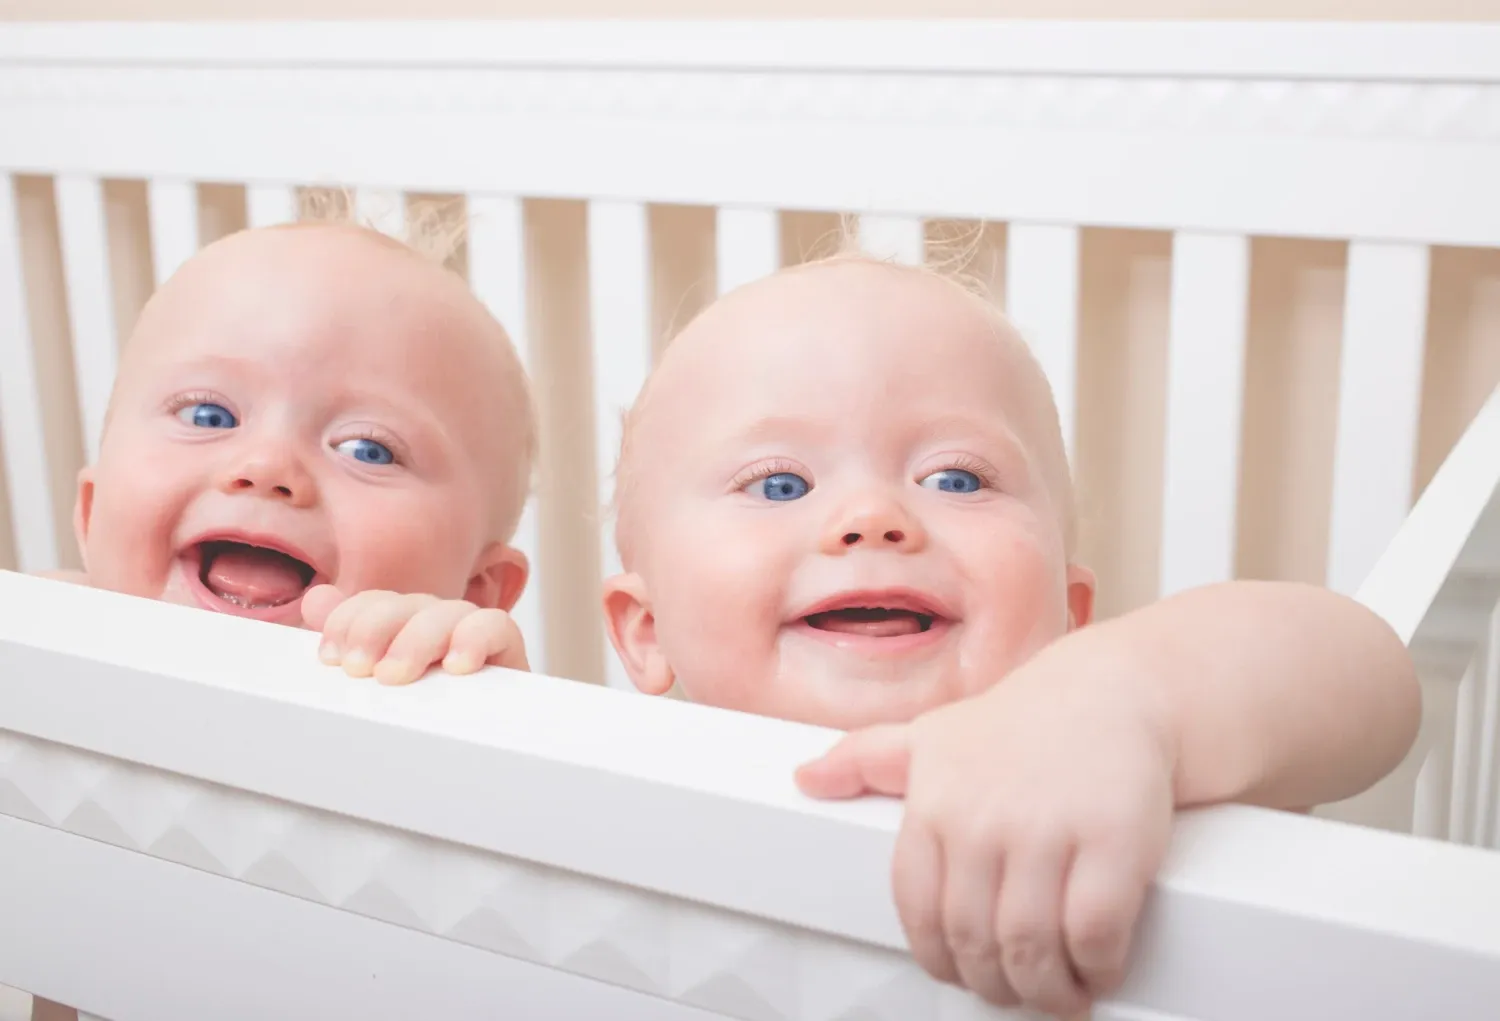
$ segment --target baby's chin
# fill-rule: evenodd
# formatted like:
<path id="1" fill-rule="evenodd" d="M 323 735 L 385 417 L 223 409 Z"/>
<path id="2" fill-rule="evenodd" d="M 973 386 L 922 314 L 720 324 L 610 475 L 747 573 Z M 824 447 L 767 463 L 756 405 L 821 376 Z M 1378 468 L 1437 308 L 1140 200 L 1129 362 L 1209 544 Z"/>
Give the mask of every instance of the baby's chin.
<path id="1" fill-rule="evenodd" d="M 883 723 L 906 722 L 927 711 L 965 696 L 955 637 L 924 650 L 922 654 L 885 657 L 870 654 L 870 650 L 796 640 L 782 640 L 774 683 L 767 688 L 778 704 L 765 714 L 845 730 Z"/>

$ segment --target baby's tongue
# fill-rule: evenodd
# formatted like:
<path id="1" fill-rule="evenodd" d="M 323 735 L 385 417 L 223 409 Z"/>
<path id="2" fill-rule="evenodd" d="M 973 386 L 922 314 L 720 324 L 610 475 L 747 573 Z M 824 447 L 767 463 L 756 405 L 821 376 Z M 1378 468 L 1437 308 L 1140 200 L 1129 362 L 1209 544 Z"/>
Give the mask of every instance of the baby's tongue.
<path id="1" fill-rule="evenodd" d="M 230 597 L 241 605 L 271 606 L 288 602 L 300 595 L 305 588 L 304 573 L 299 561 L 273 550 L 247 546 L 236 546 L 221 551 L 214 555 L 204 574 L 205 584 L 217 595 Z"/>
<path id="2" fill-rule="evenodd" d="M 918 614 L 905 610 L 851 609 L 813 615 L 808 621 L 814 627 L 824 631 L 880 638 L 900 636 L 919 633 L 922 629 Z"/>

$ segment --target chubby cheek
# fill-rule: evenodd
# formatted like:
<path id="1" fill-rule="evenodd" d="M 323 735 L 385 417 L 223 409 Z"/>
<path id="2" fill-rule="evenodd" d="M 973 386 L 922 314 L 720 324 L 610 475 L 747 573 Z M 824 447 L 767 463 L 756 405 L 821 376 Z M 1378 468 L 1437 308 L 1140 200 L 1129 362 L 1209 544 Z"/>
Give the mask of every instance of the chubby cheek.
<path id="1" fill-rule="evenodd" d="M 174 477 L 166 464 L 154 465 L 151 471 L 117 471 L 106 461 L 94 471 L 91 505 L 82 550 L 91 585 L 149 598 L 163 597 L 174 566 L 173 536 L 193 491 L 187 480 Z"/>
<path id="2" fill-rule="evenodd" d="M 1067 629 L 1066 569 L 1060 552 L 1043 538 L 1024 528 L 985 537 L 983 555 L 969 558 L 971 595 L 966 623 L 967 636 L 960 653 L 963 668 L 959 672 L 965 683 L 964 695 L 972 695 L 993 685 L 1049 643 L 1061 637 Z"/>
<path id="3" fill-rule="evenodd" d="M 796 558 L 776 532 L 762 527 L 751 530 L 761 535 L 747 535 L 745 530 L 686 526 L 660 534 L 676 536 L 673 542 L 652 552 L 651 584 L 657 641 L 683 692 L 692 701 L 724 708 L 757 712 L 769 679 L 776 673 L 777 641 L 783 620 L 786 588 Z"/>
<path id="4" fill-rule="evenodd" d="M 328 527 L 338 548 L 339 564 L 335 584 L 348 593 L 374 589 L 427 593 L 444 598 L 462 598 L 481 548 L 479 521 L 473 500 L 457 494 L 368 490 L 327 496 Z"/>

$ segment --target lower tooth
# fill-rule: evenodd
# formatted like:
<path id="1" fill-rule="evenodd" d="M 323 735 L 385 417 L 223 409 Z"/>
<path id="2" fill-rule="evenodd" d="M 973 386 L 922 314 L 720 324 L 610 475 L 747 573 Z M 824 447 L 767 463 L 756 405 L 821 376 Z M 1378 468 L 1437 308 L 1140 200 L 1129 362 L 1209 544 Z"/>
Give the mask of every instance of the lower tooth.
<path id="1" fill-rule="evenodd" d="M 217 593 L 222 600 L 242 608 L 258 609 L 269 608 L 278 604 L 270 603 L 258 603 L 249 601 L 230 593 Z"/>

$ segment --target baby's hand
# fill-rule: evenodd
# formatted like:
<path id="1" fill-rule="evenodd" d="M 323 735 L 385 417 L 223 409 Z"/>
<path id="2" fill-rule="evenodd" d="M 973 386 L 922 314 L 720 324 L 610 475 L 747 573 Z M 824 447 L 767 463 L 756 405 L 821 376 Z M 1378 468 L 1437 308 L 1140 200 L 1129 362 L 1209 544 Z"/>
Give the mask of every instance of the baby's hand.
<path id="1" fill-rule="evenodd" d="M 833 799 L 871 793 L 905 795 L 906 807 L 893 861 L 894 898 L 914 957 L 934 978 L 962 984 L 995 1005 L 1023 1005 L 1061 1016 L 1078 1012 L 1122 982 L 1136 918 L 1167 849 L 1174 815 L 1174 743 L 1161 709 L 1120 670 L 1044 653 L 984 694 L 928 713 L 910 724 L 881 726 L 849 734 L 825 756 L 801 768 L 797 782 L 808 795 Z"/>
<path id="2" fill-rule="evenodd" d="M 489 665 L 529 671 L 522 635 L 509 614 L 499 609 L 485 609 L 463 600 L 445 600 L 426 594 L 403 594 L 378 590 L 364 591 L 346 599 L 333 586 L 323 585 L 310 589 L 303 599 L 303 623 L 324 635 L 319 657 L 329 665 L 340 665 L 352 677 L 374 677 L 383 685 L 404 685 L 419 679 L 430 666 L 439 663 L 450 673 L 467 674 Z"/>

